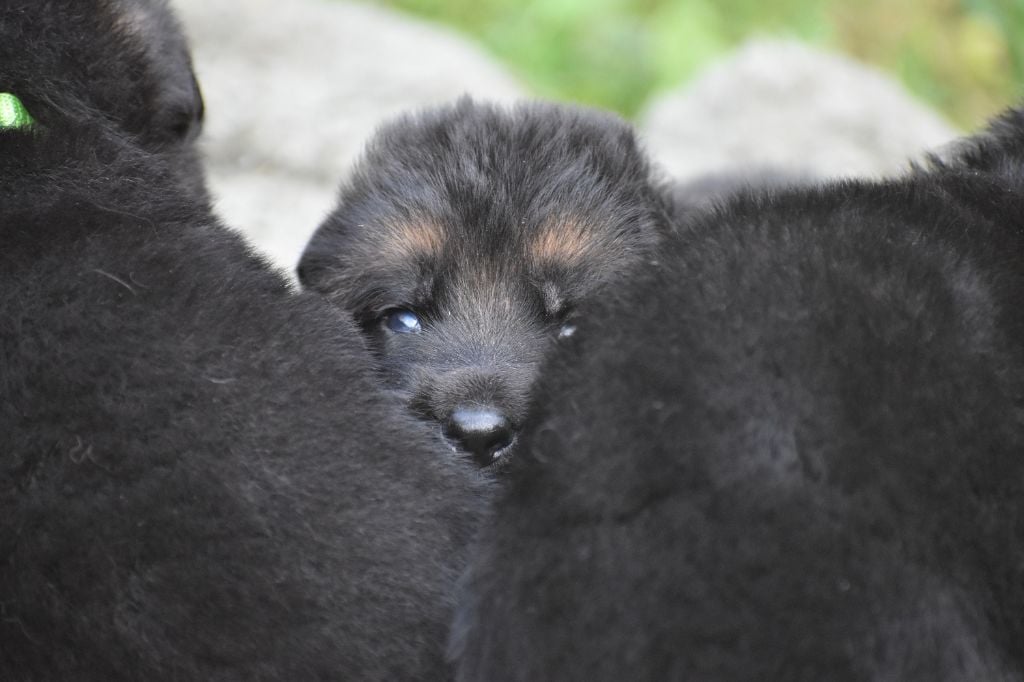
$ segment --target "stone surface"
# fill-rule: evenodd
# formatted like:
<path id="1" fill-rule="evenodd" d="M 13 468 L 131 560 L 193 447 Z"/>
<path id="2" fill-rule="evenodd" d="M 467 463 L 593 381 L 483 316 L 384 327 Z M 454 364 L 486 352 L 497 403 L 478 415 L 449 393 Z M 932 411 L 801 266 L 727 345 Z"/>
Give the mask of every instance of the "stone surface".
<path id="1" fill-rule="evenodd" d="M 514 100 L 524 92 L 508 72 L 466 39 L 445 28 L 373 6 L 321 0 L 173 0 L 192 42 L 196 67 L 207 105 L 207 122 L 203 142 L 218 210 L 228 223 L 248 234 L 256 246 L 284 267 L 293 268 L 303 245 L 333 204 L 337 186 L 376 127 L 392 114 L 469 94 L 485 99 Z"/>
<path id="2" fill-rule="evenodd" d="M 209 110 L 203 144 L 219 212 L 277 264 L 292 271 L 306 241 L 333 205 L 337 188 L 375 128 L 391 115 L 471 93 L 476 98 L 510 102 L 527 94 L 508 72 L 469 40 L 447 29 L 382 8 L 333 0 L 174 0 L 192 40 L 197 70 Z M 669 173 L 681 179 L 736 173 L 764 177 L 778 169 L 788 177 L 888 174 L 905 168 L 907 159 L 952 138 L 956 131 L 892 80 L 851 60 L 794 43 L 761 41 L 748 44 L 679 89 L 656 98 L 637 122 L 653 155 Z"/>
<path id="3" fill-rule="evenodd" d="M 758 41 L 749 43 L 724 60 L 709 67 L 692 82 L 653 101 L 639 119 L 650 150 L 669 173 L 683 179 L 710 173 L 729 173 L 757 168 L 779 168 L 796 175 L 827 176 L 877 176 L 905 170 L 908 158 L 945 143 L 958 133 L 928 107 L 915 101 L 900 85 L 878 72 L 848 59 L 792 42 Z"/>

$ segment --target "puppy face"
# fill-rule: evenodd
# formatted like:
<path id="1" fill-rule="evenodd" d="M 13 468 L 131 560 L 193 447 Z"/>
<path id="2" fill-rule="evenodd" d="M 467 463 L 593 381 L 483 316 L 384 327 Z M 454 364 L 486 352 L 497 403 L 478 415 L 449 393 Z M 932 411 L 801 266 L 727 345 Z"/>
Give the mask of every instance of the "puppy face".
<path id="1" fill-rule="evenodd" d="M 364 331 L 389 383 L 406 394 L 410 407 L 422 417 L 438 421 L 451 442 L 487 466 L 508 454 L 529 405 L 530 392 L 541 360 L 552 345 L 572 335 L 574 309 L 579 302 L 606 287 L 644 259 L 656 241 L 663 210 L 647 164 L 629 127 L 614 117 L 555 105 L 529 105 L 508 111 L 463 100 L 453 106 L 402 119 L 380 130 L 342 194 L 340 206 L 312 238 L 298 268 L 301 282 L 351 312 Z"/>

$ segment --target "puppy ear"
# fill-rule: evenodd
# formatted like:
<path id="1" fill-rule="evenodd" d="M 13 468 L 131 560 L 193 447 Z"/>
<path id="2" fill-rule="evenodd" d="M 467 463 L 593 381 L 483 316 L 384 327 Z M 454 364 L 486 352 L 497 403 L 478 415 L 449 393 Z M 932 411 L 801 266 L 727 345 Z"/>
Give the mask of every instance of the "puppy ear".
<path id="1" fill-rule="evenodd" d="M 303 288 L 308 289 L 323 291 L 326 281 L 333 279 L 332 275 L 338 268 L 337 258 L 329 246 L 329 237 L 322 229 L 315 232 L 306 246 L 297 266 L 296 274 L 299 282 Z"/>
<path id="2" fill-rule="evenodd" d="M 151 119 L 139 122 L 140 132 L 151 142 L 160 146 L 192 141 L 200 131 L 204 115 L 204 103 L 194 73 L 187 43 L 180 25 L 165 0 L 106 0 L 107 9 L 114 15 L 114 29 L 125 43 L 137 48 L 143 56 L 148 75 L 142 83 L 148 90 L 145 94 Z"/>
<path id="3" fill-rule="evenodd" d="M 939 168 L 960 168 L 985 172 L 1018 174 L 1024 171 L 1024 104 L 1005 112 L 991 121 L 984 131 L 956 141 L 939 150 L 929 158 L 930 165 Z"/>

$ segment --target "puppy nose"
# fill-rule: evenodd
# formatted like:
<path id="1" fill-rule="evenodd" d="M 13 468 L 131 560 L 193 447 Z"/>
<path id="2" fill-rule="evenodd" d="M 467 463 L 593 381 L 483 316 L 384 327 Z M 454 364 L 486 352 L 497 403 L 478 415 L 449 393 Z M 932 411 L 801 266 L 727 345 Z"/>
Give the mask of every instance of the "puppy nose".
<path id="1" fill-rule="evenodd" d="M 489 407 L 459 407 L 453 411 L 446 425 L 446 435 L 458 441 L 465 450 L 470 453 L 480 466 L 488 466 L 498 460 L 500 451 L 512 442 L 513 432 L 510 421 L 499 410 Z"/>

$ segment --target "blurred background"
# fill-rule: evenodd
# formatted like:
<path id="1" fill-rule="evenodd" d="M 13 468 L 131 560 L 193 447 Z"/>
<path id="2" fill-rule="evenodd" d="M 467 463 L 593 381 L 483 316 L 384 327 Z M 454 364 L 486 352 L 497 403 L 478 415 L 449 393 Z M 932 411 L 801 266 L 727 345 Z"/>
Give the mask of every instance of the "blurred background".
<path id="1" fill-rule="evenodd" d="M 463 95 L 504 104 L 539 97 L 610 109 L 630 119 L 664 182 L 687 182 L 725 175 L 826 181 L 840 177 L 886 177 L 906 171 L 911 164 L 1024 97 L 1024 0 L 285 0 L 173 0 L 189 33 L 208 110 L 203 143 L 217 210 L 275 262 L 291 270 L 310 235 L 334 206 L 338 190 L 378 126 L 398 115 L 453 101 Z"/>
<path id="2" fill-rule="evenodd" d="M 1024 80 L 1024 0 L 731 0 L 378 0 L 377 4 L 395 8 L 454 27 L 480 43 L 540 95 L 583 102 L 635 116 L 652 96 L 686 81 L 708 63 L 752 37 L 792 38 L 851 56 L 895 76 L 915 95 L 933 106 L 959 127 L 972 129 L 1022 95 L 1020 85 Z"/>

